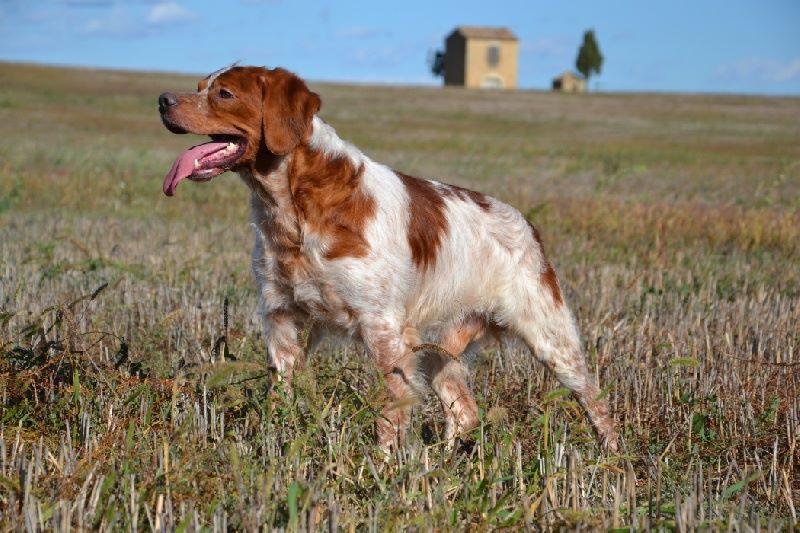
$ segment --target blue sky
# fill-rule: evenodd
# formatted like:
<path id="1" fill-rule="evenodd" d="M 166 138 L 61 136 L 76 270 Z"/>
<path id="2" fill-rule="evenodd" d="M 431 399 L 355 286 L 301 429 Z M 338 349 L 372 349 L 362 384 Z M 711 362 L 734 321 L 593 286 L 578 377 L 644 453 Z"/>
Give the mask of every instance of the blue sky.
<path id="1" fill-rule="evenodd" d="M 584 29 L 594 28 L 605 59 L 602 73 L 592 85 L 606 91 L 672 91 L 789 94 L 800 95 L 800 0 L 726 1 L 707 0 L 637 1 L 420 1 L 391 2 L 256 0 L 0 0 L 0 60 L 25 61 L 57 64 L 206 73 L 239 59 L 244 64 L 284 66 L 311 80 L 422 84 L 439 83 L 427 73 L 426 58 L 429 51 L 442 46 L 444 37 L 457 25 L 506 25 L 520 37 L 520 87 L 546 89 L 552 77 L 573 65 Z"/>

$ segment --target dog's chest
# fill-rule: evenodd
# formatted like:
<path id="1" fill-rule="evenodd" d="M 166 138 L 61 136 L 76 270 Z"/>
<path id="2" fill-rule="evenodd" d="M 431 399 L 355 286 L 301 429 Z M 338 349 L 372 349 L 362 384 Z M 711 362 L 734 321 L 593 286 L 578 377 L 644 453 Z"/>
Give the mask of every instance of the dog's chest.
<path id="1" fill-rule="evenodd" d="M 271 195 L 276 201 L 271 205 L 254 200 L 252 218 L 257 231 L 256 247 L 254 251 L 254 268 L 263 270 L 263 275 L 255 275 L 261 286 L 260 291 L 267 300 L 272 299 L 267 305 L 297 307 L 316 320 L 349 329 L 355 324 L 354 312 L 343 296 L 348 292 L 341 287 L 347 282 L 334 272 L 330 261 L 324 260 L 324 253 L 327 243 L 323 238 L 306 229 L 298 221 L 288 199 L 272 190 Z"/>
<path id="2" fill-rule="evenodd" d="M 273 260 L 265 262 L 273 269 L 269 277 L 275 281 L 277 290 L 295 306 L 316 320 L 349 329 L 355 324 L 355 316 L 352 308 L 342 295 L 344 292 L 336 281 L 337 277 L 332 274 L 330 263 L 321 259 L 321 250 L 313 239 L 304 239 L 302 246 L 285 247 L 275 246 L 266 252 Z"/>

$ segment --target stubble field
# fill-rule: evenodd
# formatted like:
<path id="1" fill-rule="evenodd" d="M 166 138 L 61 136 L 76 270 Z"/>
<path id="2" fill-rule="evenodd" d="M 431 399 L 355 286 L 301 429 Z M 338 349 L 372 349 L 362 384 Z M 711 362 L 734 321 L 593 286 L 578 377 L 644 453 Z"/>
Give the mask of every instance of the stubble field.
<path id="1" fill-rule="evenodd" d="M 545 528 L 777 529 L 798 526 L 800 488 L 800 98 L 637 94 L 568 95 L 311 84 L 323 99 L 322 117 L 373 158 L 406 172 L 481 190 L 516 206 L 538 226 L 580 325 L 591 368 L 606 388 L 624 442 L 619 456 L 602 453 L 579 407 L 530 355 L 513 343 L 488 348 L 471 362 L 482 422 L 471 454 L 447 449 L 441 441 L 443 420 L 433 400 L 415 406 L 409 445 L 387 461 L 372 443 L 383 388 L 361 346 L 332 342 L 310 357 L 292 392 L 270 386 L 249 263 L 248 194 L 236 176 L 227 173 L 206 184 L 183 183 L 172 200 L 161 194 L 161 181 L 177 153 L 197 140 L 169 134 L 159 122 L 155 97 L 165 90 L 192 90 L 197 79 L 185 76 L 0 65 L 0 530 L 81 528 L 185 531 L 269 528 L 351 530 Z"/>

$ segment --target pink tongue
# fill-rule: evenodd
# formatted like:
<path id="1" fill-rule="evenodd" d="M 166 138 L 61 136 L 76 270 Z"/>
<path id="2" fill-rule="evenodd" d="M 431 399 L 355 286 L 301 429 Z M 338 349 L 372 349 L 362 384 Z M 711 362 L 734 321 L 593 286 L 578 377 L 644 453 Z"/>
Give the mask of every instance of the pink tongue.
<path id="1" fill-rule="evenodd" d="M 208 142 L 191 148 L 182 153 L 175 161 L 166 176 L 163 185 L 163 191 L 168 197 L 173 195 L 179 181 L 192 175 L 194 171 L 194 160 L 199 160 L 211 154 L 226 148 L 229 143 L 219 142 Z"/>

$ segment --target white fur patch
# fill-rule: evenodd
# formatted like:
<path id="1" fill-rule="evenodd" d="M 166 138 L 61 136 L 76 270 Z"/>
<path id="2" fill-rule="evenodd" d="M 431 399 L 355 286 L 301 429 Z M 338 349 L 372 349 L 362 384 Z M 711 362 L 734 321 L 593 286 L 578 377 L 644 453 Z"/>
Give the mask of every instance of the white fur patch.
<path id="1" fill-rule="evenodd" d="M 207 83 L 206 88 L 200 94 L 206 94 L 216 78 L 220 75 L 237 66 L 238 66 L 239 62 L 240 61 L 236 61 L 228 66 L 224 67 L 213 72 L 206 77 Z"/>

